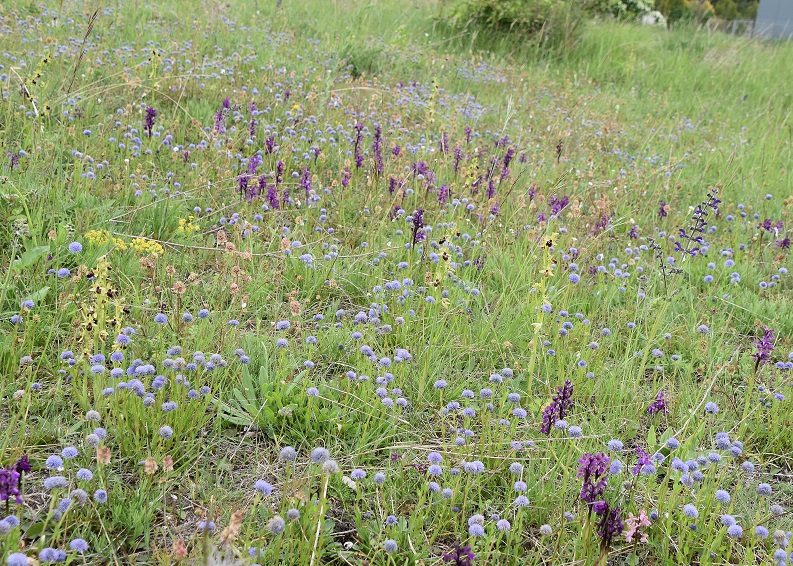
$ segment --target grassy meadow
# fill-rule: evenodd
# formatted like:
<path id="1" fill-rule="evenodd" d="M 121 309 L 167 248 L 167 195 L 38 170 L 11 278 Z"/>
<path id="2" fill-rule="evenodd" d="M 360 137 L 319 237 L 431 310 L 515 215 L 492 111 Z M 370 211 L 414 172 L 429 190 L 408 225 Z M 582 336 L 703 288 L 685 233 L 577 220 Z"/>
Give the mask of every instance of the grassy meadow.
<path id="1" fill-rule="evenodd" d="M 43 564 L 558 565 L 788 564 L 793 508 L 793 307 L 790 238 L 793 227 L 793 46 L 682 27 L 671 31 L 606 21 L 587 23 L 574 43 L 549 51 L 510 35 L 463 34 L 440 23 L 446 5 L 414 0 L 360 0 L 51 2 L 33 0 L 0 5 L 0 558 L 10 566 Z"/>

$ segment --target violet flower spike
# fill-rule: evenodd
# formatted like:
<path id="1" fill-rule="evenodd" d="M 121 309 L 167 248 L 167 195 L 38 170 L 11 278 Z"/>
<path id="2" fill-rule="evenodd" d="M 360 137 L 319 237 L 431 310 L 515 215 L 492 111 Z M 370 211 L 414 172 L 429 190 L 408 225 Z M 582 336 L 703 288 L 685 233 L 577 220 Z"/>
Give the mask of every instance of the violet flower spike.
<path id="1" fill-rule="evenodd" d="M 773 353 L 775 347 L 774 342 L 775 334 L 775 330 L 765 327 L 763 331 L 763 335 L 761 339 L 754 341 L 754 344 L 757 349 L 756 353 L 752 355 L 755 359 L 755 371 L 770 361 L 772 351 Z"/>
<path id="2" fill-rule="evenodd" d="M 654 415 L 660 412 L 664 414 L 669 414 L 668 406 L 664 396 L 665 395 L 663 391 L 659 391 L 655 399 L 648 408 L 647 411 L 650 415 Z"/>
<path id="3" fill-rule="evenodd" d="M 158 114 L 156 109 L 150 106 L 146 107 L 146 112 L 144 125 L 144 129 L 148 134 L 149 138 L 152 138 L 152 133 L 153 127 L 155 123 L 155 119 Z"/>

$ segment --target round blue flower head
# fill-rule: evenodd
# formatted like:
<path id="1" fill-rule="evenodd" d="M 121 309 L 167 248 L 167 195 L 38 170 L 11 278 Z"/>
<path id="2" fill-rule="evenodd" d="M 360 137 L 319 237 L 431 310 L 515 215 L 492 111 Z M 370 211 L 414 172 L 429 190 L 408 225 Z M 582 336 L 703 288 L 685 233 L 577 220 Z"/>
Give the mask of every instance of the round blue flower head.
<path id="1" fill-rule="evenodd" d="M 77 471 L 76 476 L 78 480 L 83 481 L 89 481 L 92 479 L 93 475 L 91 471 L 87 469 L 83 468 L 82 468 Z"/>
<path id="2" fill-rule="evenodd" d="M 88 543 L 83 539 L 78 538 L 71 541 L 69 545 L 71 549 L 80 553 L 85 553 L 88 549 Z"/>
<path id="3" fill-rule="evenodd" d="M 285 523 L 284 519 L 276 515 L 269 520 L 267 524 L 267 530 L 273 534 L 279 534 L 285 530 Z"/>
<path id="4" fill-rule="evenodd" d="M 83 247 L 81 243 L 74 241 L 75 242 L 71 242 L 68 246 L 68 249 L 71 253 L 76 254 L 80 253 L 83 249 Z"/>
<path id="5" fill-rule="evenodd" d="M 28 566 L 28 559 L 26 555 L 22 553 L 13 553 L 8 556 L 7 561 L 8 566 Z"/>
<path id="6" fill-rule="evenodd" d="M 480 537 L 484 536 L 485 532 L 484 527 L 479 524 L 473 524 L 469 526 L 469 535 L 476 537 Z"/>
<path id="7" fill-rule="evenodd" d="M 66 459 L 71 459 L 76 457 L 79 453 L 79 451 L 74 447 L 67 447 L 62 450 L 62 451 L 61 455 Z"/>
<path id="8" fill-rule="evenodd" d="M 527 497 L 523 495 L 519 495 L 515 500 L 514 503 L 516 507 L 527 507 L 530 503 Z"/>
<path id="9" fill-rule="evenodd" d="M 281 460 L 286 461 L 294 461 L 297 456 L 296 450 L 292 446 L 288 446 L 283 448 L 280 452 L 279 456 Z"/>
<path id="10" fill-rule="evenodd" d="M 94 494 L 94 500 L 98 503 L 102 504 L 106 503 L 108 499 L 108 495 L 106 491 L 102 489 L 98 489 Z"/>
<path id="11" fill-rule="evenodd" d="M 262 479 L 256 481 L 254 486 L 255 490 L 262 494 L 264 496 L 270 496 L 273 490 L 273 486 L 269 483 Z"/>
<path id="12" fill-rule="evenodd" d="M 741 526 L 737 524 L 732 524 L 734 525 L 729 526 L 727 530 L 728 535 L 732 538 L 737 539 L 741 538 L 743 534 L 743 530 Z"/>
<path id="13" fill-rule="evenodd" d="M 698 518 L 698 511 L 694 505 L 692 504 L 686 504 L 683 509 L 683 513 L 688 517 L 694 519 Z"/>
<path id="14" fill-rule="evenodd" d="M 719 411 L 719 409 L 715 402 L 707 402 L 705 406 L 705 412 L 709 414 L 717 414 Z"/>
<path id="15" fill-rule="evenodd" d="M 768 496 L 772 494 L 772 488 L 770 484 L 766 483 L 760 483 L 757 488 L 757 492 L 759 495 Z"/>
<path id="16" fill-rule="evenodd" d="M 323 463 L 330 459 L 330 455 L 327 449 L 320 447 L 313 449 L 311 455 L 311 460 L 315 463 Z"/>
<path id="17" fill-rule="evenodd" d="M 67 482 L 64 476 L 53 476 L 45 479 L 44 484 L 45 489 L 49 490 L 56 489 L 61 489 L 67 487 Z"/>
<path id="18" fill-rule="evenodd" d="M 511 527 L 511 526 L 510 522 L 506 519 L 499 519 L 501 520 L 497 521 L 496 526 L 499 531 L 506 532 L 510 531 Z"/>
<path id="19" fill-rule="evenodd" d="M 716 500 L 720 502 L 725 504 L 729 502 L 731 498 L 728 492 L 724 490 L 717 490 L 715 494 L 715 496 Z"/>
<path id="20" fill-rule="evenodd" d="M 197 528 L 199 532 L 210 532 L 210 533 L 214 531 L 216 527 L 215 523 L 211 521 L 207 522 L 208 521 L 200 521 Z"/>
<path id="21" fill-rule="evenodd" d="M 392 539 L 390 539 L 386 541 L 385 540 L 384 547 L 385 552 L 389 553 L 393 553 L 397 551 L 398 547 L 397 542 Z"/>

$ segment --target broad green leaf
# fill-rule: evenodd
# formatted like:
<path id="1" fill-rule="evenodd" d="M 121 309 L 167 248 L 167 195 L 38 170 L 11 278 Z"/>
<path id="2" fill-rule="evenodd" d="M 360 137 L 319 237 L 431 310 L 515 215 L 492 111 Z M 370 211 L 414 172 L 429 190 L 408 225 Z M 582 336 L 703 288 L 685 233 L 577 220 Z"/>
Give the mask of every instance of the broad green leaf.
<path id="1" fill-rule="evenodd" d="M 13 261 L 11 265 L 12 269 L 16 271 L 21 271 L 33 265 L 40 258 L 49 253 L 51 247 L 47 246 L 39 246 L 22 253 L 21 257 Z"/>

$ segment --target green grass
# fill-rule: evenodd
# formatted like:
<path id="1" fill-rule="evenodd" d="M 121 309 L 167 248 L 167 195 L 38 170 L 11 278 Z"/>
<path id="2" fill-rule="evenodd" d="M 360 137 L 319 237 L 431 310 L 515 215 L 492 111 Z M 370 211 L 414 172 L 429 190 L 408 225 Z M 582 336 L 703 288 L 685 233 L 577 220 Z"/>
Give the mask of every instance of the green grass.
<path id="1" fill-rule="evenodd" d="M 2 11 L 2 102 L 0 106 L 0 262 L 0 465 L 10 467 L 25 453 L 33 464 L 22 485 L 23 505 L 10 501 L 1 516 L 17 515 L 0 539 L 3 562 L 16 551 L 44 561 L 47 547 L 66 550 L 71 562 L 126 564 L 212 563 L 363 564 L 439 564 L 456 543 L 470 546 L 481 564 L 683 564 L 770 564 L 776 544 L 755 535 L 755 527 L 790 530 L 790 370 L 776 368 L 793 348 L 788 249 L 776 245 L 791 233 L 791 99 L 785 73 L 793 64 L 793 45 L 735 38 L 694 28 L 653 29 L 613 22 L 590 22 L 569 49 L 539 51 L 515 35 L 461 34 L 443 27 L 443 2 L 265 1 L 244 3 L 133 2 L 102 8 L 78 63 L 87 24 L 86 7 L 65 1 L 56 21 L 42 4 L 11 4 Z M 610 475 L 603 498 L 623 516 L 658 510 L 646 543 L 628 543 L 623 533 L 601 546 L 596 517 L 580 498 L 579 457 L 599 451 L 623 462 L 624 472 Z M 707 254 L 687 257 L 672 242 L 713 187 L 722 201 L 706 218 Z M 544 411 L 566 379 L 574 385 L 567 430 L 541 431 Z M 267 186 L 249 202 L 239 194 L 239 178 L 271 134 L 279 149 L 264 156 L 248 187 Z M 671 463 L 713 453 L 722 456 L 689 488 Z M 764 326 L 777 331 L 770 363 L 757 366 L 753 355 Z M 654 473 L 634 475 L 638 448 L 666 456 Z M 279 160 L 285 162 L 276 209 L 263 209 Z M 411 216 L 420 208 L 429 229 L 414 247 Z M 80 450 L 57 471 L 44 463 L 69 445 Z M 382 125 L 383 172 L 378 174 L 373 145 L 374 124 Z M 717 431 L 743 443 L 733 456 L 715 441 Z M 310 461 L 316 447 L 325 447 L 340 469 Z M 720 515 L 733 514 L 744 535 L 731 539 Z M 669 412 L 650 416 L 647 409 L 662 390 Z M 483 515 L 485 536 L 469 535 L 469 517 Z M 147 105 L 158 111 L 151 138 L 143 126 Z M 440 476 L 427 476 L 431 452 L 442 455 Z M 361 168 L 354 152 L 357 122 L 363 123 Z M 63 475 L 68 487 L 48 490 L 45 479 Z M 84 557 L 68 548 L 77 537 L 89 543 Z M 565 196 L 570 203 L 552 218 L 552 200 Z M 765 219 L 783 222 L 774 232 L 758 228 Z M 278 458 L 286 445 L 297 449 L 296 460 Z M 509 531 L 497 530 L 494 513 L 512 523 Z M 508 173 L 501 171 L 507 149 L 515 149 Z M 621 454 L 606 447 L 613 437 L 625 443 Z M 729 504 L 715 501 L 717 488 L 731 493 Z M 773 486 L 770 498 L 755 492 L 763 481 Z M 698 507 L 696 520 L 682 514 L 686 503 Z M 213 521 L 215 532 L 199 532 L 200 521 Z M 446 204 L 437 196 L 442 184 L 452 192 Z M 747 476 L 739 466 L 748 460 L 757 470 Z M 487 196 L 487 173 L 492 167 L 493 196 Z M 108 492 L 107 504 L 93 498 L 99 488 Z M 311 193 L 300 183 L 308 167 Z"/>

